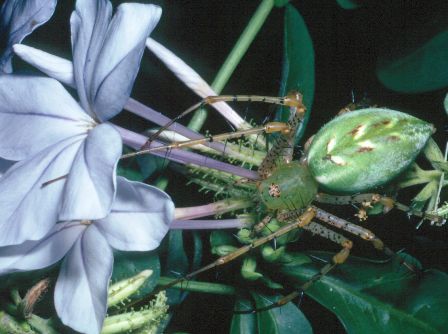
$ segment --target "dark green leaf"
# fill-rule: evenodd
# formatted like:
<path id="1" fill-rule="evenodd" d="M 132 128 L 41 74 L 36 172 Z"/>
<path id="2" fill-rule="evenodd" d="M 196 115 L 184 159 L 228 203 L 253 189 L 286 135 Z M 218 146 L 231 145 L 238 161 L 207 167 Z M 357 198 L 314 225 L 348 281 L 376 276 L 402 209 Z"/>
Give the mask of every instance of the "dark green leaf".
<path id="1" fill-rule="evenodd" d="M 311 325 L 303 314 L 294 304 L 290 302 L 280 308 L 278 307 L 265 311 L 256 313 L 258 323 L 259 333 L 286 334 L 293 333 L 308 334 L 312 333 Z M 256 303 L 257 308 L 260 308 L 269 306 L 280 297 L 270 297 L 253 293 L 252 295 Z"/>
<path id="2" fill-rule="evenodd" d="M 160 170 L 168 164 L 166 163 L 168 163 L 166 159 L 146 154 L 147 155 L 142 155 L 137 157 L 136 159 L 139 166 L 140 167 L 140 171 L 142 175 L 145 179 L 152 175 L 154 172 Z"/>
<path id="3" fill-rule="evenodd" d="M 157 252 L 151 251 L 153 252 L 115 252 L 114 265 L 111 281 L 114 282 L 122 280 L 133 276 L 144 270 L 149 269 L 153 270 L 153 274 L 146 281 L 139 290 L 140 291 L 129 298 L 134 299 L 140 298 L 150 293 L 156 285 L 160 275 L 160 264 Z"/>
<path id="4" fill-rule="evenodd" d="M 195 231 L 193 233 L 194 251 L 192 261 L 192 266 L 191 264 L 192 270 L 193 270 L 197 269 L 200 265 L 202 260 L 202 255 L 203 245 L 201 237 L 199 232 Z"/>
<path id="5" fill-rule="evenodd" d="M 418 46 L 403 56 L 390 60 L 382 61 L 377 68 L 377 75 L 380 81 L 388 88 L 399 92 L 410 93 L 417 93 L 430 91 L 442 88 L 448 86 L 448 29 L 438 33 L 428 40 L 423 44 Z"/>
<path id="6" fill-rule="evenodd" d="M 257 333 L 256 315 L 254 312 L 249 314 L 234 314 L 232 318 L 230 332 L 232 334 L 250 334 Z M 251 302 L 245 298 L 239 297 L 235 303 L 235 310 L 239 311 L 251 309 L 252 307 Z"/>
<path id="7" fill-rule="evenodd" d="M 277 7 L 282 7 L 286 6 L 289 2 L 291 0 L 274 0 L 274 5 Z"/>
<path id="8" fill-rule="evenodd" d="M 363 1 L 353 0 L 337 0 L 338 5 L 344 9 L 348 10 L 352 10 L 357 8 L 361 6 L 361 3 L 359 3 Z"/>
<path id="9" fill-rule="evenodd" d="M 302 136 L 309 118 L 314 96 L 315 84 L 315 75 L 314 52 L 313 44 L 305 22 L 299 12 L 290 4 L 287 4 L 285 12 L 284 39 L 284 50 L 282 76 L 281 85 L 279 95 L 284 96 L 290 91 L 294 90 L 302 93 L 307 111 L 303 121 L 296 133 L 296 142 L 298 142 Z M 286 121 L 289 115 L 289 109 L 285 108 L 281 108 L 276 115 L 277 120 Z"/>
<path id="10" fill-rule="evenodd" d="M 210 245 L 213 249 L 213 247 L 232 245 L 230 246 L 238 246 L 238 244 L 235 238 L 231 233 L 221 230 L 215 230 L 217 231 L 213 231 L 210 235 Z"/>
<path id="11" fill-rule="evenodd" d="M 444 102 L 444 108 L 446 113 L 448 114 L 448 93 L 445 97 Z"/>
<path id="12" fill-rule="evenodd" d="M 420 276 L 410 271 L 398 261 L 376 262 L 354 257 L 350 257 L 346 264 L 341 265 L 315 283 L 306 293 L 328 309 L 336 314 L 346 329 L 348 333 L 361 333 L 365 334 L 392 333 L 445 333 L 448 326 L 448 319 L 446 315 L 448 311 L 448 274 L 435 270 L 427 270 Z M 282 267 L 282 271 L 286 276 L 295 280 L 296 284 L 300 284 L 314 276 L 323 265 L 319 264 L 298 266 L 286 265 Z M 311 254 L 321 259 L 330 260 L 332 255 L 322 252 L 315 252 Z"/>
<path id="13" fill-rule="evenodd" d="M 168 249 L 166 262 L 164 266 L 164 276 L 178 278 L 188 273 L 189 269 L 188 258 L 185 252 L 182 233 L 184 233 L 180 230 L 171 230 L 168 235 Z M 167 294 L 170 304 L 179 304 L 185 297 L 185 292 L 180 290 L 174 289 L 168 289 Z"/>
<path id="14" fill-rule="evenodd" d="M 139 171 L 131 167 L 128 167 L 120 166 L 120 164 L 117 168 L 117 175 L 122 176 L 128 179 L 133 181 L 137 181 L 141 182 L 141 181 L 145 180 L 145 178 L 143 174 Z"/>

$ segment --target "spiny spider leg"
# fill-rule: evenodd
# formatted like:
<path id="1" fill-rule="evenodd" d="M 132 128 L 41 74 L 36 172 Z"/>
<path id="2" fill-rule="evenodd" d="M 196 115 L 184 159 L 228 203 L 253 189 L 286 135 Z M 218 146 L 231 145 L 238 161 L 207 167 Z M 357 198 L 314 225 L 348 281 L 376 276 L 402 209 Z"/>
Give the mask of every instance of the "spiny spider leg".
<path id="1" fill-rule="evenodd" d="M 277 138 L 272 147 L 268 152 L 258 170 L 259 175 L 263 179 L 267 178 L 270 175 L 277 164 L 279 157 L 281 157 L 285 163 L 290 163 L 293 158 L 293 152 L 295 136 L 296 131 L 304 116 L 306 109 L 302 102 L 302 95 L 297 92 L 289 93 L 289 96 L 294 97 L 296 102 L 294 105 L 290 105 L 290 115 L 287 123 L 290 127 L 291 131 L 287 134 L 283 134 L 281 137 Z"/>
<path id="2" fill-rule="evenodd" d="M 353 223 L 347 221 L 323 210 L 314 206 L 310 206 L 316 212 L 316 218 L 332 226 L 357 236 L 367 241 L 371 242 L 375 249 L 382 251 L 386 255 L 390 257 L 398 257 L 401 264 L 407 267 L 410 271 L 418 273 L 420 271 L 416 267 L 408 263 L 401 257 L 384 244 L 385 243 L 374 234 L 374 233 L 367 229 Z M 291 211 L 289 212 L 280 214 L 277 218 L 281 220 L 286 220 L 291 218 L 289 217 L 293 217 L 298 214 Z"/>
<path id="3" fill-rule="evenodd" d="M 290 126 L 286 123 L 278 122 L 270 122 L 263 126 L 259 127 L 220 134 L 212 136 L 208 136 L 204 138 L 184 141 L 174 142 L 170 144 L 149 148 L 123 155 L 122 155 L 121 159 L 124 159 L 140 155 L 147 154 L 157 151 L 182 148 L 217 141 L 223 141 L 228 139 L 232 139 L 242 137 L 248 135 L 255 134 L 263 132 L 268 134 L 276 132 L 280 132 L 285 135 L 289 133 L 291 130 Z"/>
<path id="4" fill-rule="evenodd" d="M 204 98 L 203 100 L 194 105 L 190 107 L 174 118 L 152 135 L 148 139 L 146 143 L 143 147 L 149 146 L 152 141 L 156 139 L 159 135 L 173 124 L 183 117 L 201 107 L 209 104 L 213 104 L 219 102 L 257 102 L 275 104 L 292 107 L 300 107 L 302 104 L 301 99 L 302 98 L 298 99 L 298 94 L 290 94 L 284 97 L 274 97 L 251 95 L 232 95 L 212 96 Z"/>
<path id="5" fill-rule="evenodd" d="M 342 246 L 342 249 L 332 257 L 331 261 L 321 268 L 318 273 L 312 276 L 309 280 L 302 284 L 299 288 L 269 305 L 263 307 L 240 311 L 234 311 L 235 314 L 250 314 L 269 310 L 278 307 L 280 307 L 300 296 L 317 281 L 327 274 L 338 265 L 343 264 L 349 256 L 353 243 L 348 239 L 342 235 L 316 222 L 310 222 L 309 224 L 302 227 L 302 228 L 320 236 L 330 240 Z"/>
<path id="6" fill-rule="evenodd" d="M 148 296 L 142 299 L 131 302 L 128 306 L 145 303 L 150 298 L 162 290 L 165 290 L 176 285 L 186 280 L 189 280 L 201 273 L 228 263 L 237 258 L 251 251 L 251 250 L 269 242 L 274 239 L 279 237 L 289 232 L 298 228 L 301 228 L 309 224 L 315 215 L 315 211 L 313 208 L 309 208 L 291 223 L 283 226 L 276 231 L 268 235 L 255 240 L 249 244 L 242 247 L 228 254 L 221 257 L 209 264 L 180 278 L 175 279 L 168 284 L 157 289 Z"/>
<path id="7" fill-rule="evenodd" d="M 284 305 L 298 297 L 309 288 L 317 281 L 337 266 L 344 263 L 348 257 L 354 243 L 342 235 L 315 222 L 311 222 L 302 228 L 341 245 L 342 247 L 340 252 L 333 256 L 332 260 L 319 270 L 320 271 L 303 284 L 296 290 L 275 302 L 270 305 L 264 307 L 241 311 L 235 311 L 236 314 L 248 314 L 265 311 L 273 308 L 280 307 Z M 371 242 L 375 248 L 383 252 L 388 256 L 393 257 L 398 257 L 401 264 L 405 266 L 412 272 L 418 272 L 417 268 L 407 262 L 389 248 L 369 230 L 340 218 L 312 205 L 311 207 L 315 213 L 316 218 L 333 226 L 355 235 L 363 239 Z M 282 221 L 286 221 L 292 218 L 298 214 L 299 210 L 295 210 L 279 214 L 276 218 Z"/>
<path id="8" fill-rule="evenodd" d="M 253 227 L 252 235 L 256 235 L 260 233 L 267 224 L 271 221 L 272 217 L 271 215 L 267 215 L 258 223 Z"/>
<path id="9" fill-rule="evenodd" d="M 351 195 L 332 195 L 320 193 L 316 196 L 315 200 L 321 203 L 340 205 L 357 204 L 362 204 L 364 208 L 368 208 L 370 204 L 381 203 L 384 207 L 383 213 L 387 213 L 394 207 L 399 210 L 409 214 L 429 220 L 440 224 L 444 224 L 446 220 L 442 216 L 438 216 L 434 214 L 427 212 L 416 211 L 406 205 L 401 203 L 390 197 L 384 196 L 374 193 L 370 193 Z"/>

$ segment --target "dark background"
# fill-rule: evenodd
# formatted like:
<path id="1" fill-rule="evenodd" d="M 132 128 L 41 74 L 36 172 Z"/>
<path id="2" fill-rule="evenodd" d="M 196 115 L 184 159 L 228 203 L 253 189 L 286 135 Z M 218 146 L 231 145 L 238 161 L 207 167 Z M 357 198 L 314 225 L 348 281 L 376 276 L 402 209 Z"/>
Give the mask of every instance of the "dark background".
<path id="1" fill-rule="evenodd" d="M 376 79 L 375 70 L 378 60 L 431 36 L 427 29 L 422 32 L 415 28 L 429 26 L 432 32 L 445 28 L 444 24 L 437 21 L 441 14 L 448 14 L 446 1 L 366 1 L 365 7 L 353 11 L 343 10 L 332 0 L 316 1 L 291 1 L 304 18 L 314 43 L 316 70 L 316 90 L 310 122 L 305 136 L 308 137 L 334 116 L 336 112 L 351 101 L 353 92 L 357 101 L 366 96 L 374 104 L 408 112 L 435 124 L 438 130 L 435 137 L 443 149 L 446 141 L 446 116 L 442 106 L 447 89 L 419 94 L 400 94 L 387 89 Z M 239 0 L 213 1 L 199 0 L 189 1 L 153 1 L 163 7 L 162 19 L 152 36 L 173 51 L 195 69 L 210 83 L 258 5 L 259 1 Z M 275 7 L 256 39 L 223 92 L 225 94 L 250 94 L 276 96 L 280 86 L 283 37 L 283 9 Z M 396 250 L 404 249 L 421 260 L 425 266 L 446 270 L 446 228 L 438 229 L 426 226 L 416 232 L 414 219 L 409 222 L 403 214 L 396 213 L 386 218 L 372 219 L 367 225 Z M 135 98 L 172 117 L 199 100 L 152 55 L 146 51 L 133 94 Z M 227 333 L 230 324 L 232 298 L 216 296 L 192 295 L 176 314 L 170 329 L 198 333 L 202 332 Z M 33 33 L 24 43 L 70 58 L 69 16 L 73 6 L 73 1 L 60 0 L 55 15 L 50 22 Z M 306 297 L 301 307 L 312 322 L 315 333 L 345 333 L 334 316 Z M 212 198 L 196 194 L 197 188 L 185 185 L 185 180 L 166 170 L 165 175 L 172 179 L 168 189 L 178 206 L 196 205 L 210 202 Z M 244 104 L 234 106 L 243 115 L 259 123 L 274 112 L 274 107 Z M 140 131 L 147 129 L 151 124 L 128 113 L 122 113 L 114 121 Z M 213 133 L 229 130 L 228 124 L 217 114 L 203 127 Z M 220 281 L 226 269 L 221 269 L 202 278 Z M 16 68 L 22 71 L 33 70 L 15 59 Z M 335 250 L 333 246 L 323 241 L 319 249 Z M 364 255 L 363 245 L 355 254 Z"/>

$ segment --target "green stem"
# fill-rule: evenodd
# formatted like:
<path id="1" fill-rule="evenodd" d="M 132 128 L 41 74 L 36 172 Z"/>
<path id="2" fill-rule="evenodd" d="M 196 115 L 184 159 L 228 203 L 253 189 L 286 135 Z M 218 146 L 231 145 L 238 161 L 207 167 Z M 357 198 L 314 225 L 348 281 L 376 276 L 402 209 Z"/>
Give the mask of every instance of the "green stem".
<path id="1" fill-rule="evenodd" d="M 233 295 L 236 293 L 236 289 L 233 287 L 228 285 L 206 282 L 190 281 L 179 283 L 171 287 L 172 288 L 182 289 L 182 290 L 191 292 L 195 292 L 208 293 L 222 295 Z M 163 286 L 167 285 L 172 281 L 176 279 L 165 277 L 160 277 L 158 283 L 159 286 Z"/>
<path id="2" fill-rule="evenodd" d="M 162 190 L 165 190 L 168 184 L 168 178 L 164 176 L 161 176 L 157 178 L 154 184 L 154 186 Z"/>
<path id="3" fill-rule="evenodd" d="M 27 321 L 33 329 L 37 330 L 40 334 L 58 334 L 59 332 L 52 327 L 52 321 L 50 320 L 44 319 L 40 317 L 35 315 L 31 315 L 31 316 Z"/>
<path id="4" fill-rule="evenodd" d="M 262 0 L 256 11 L 238 40 L 222 66 L 218 72 L 211 86 L 217 94 L 220 94 L 230 78 L 234 71 L 256 36 L 274 6 L 274 0 Z M 203 125 L 207 117 L 207 112 L 204 108 L 200 108 L 195 113 L 188 126 L 190 128 L 196 131 L 199 131 Z"/>
<path id="5" fill-rule="evenodd" d="M 2 311 L 0 311 L 0 333 L 17 334 L 36 334 L 36 332 L 31 329 L 29 325 L 25 322 L 20 322 L 18 321 L 13 317 L 6 313 Z"/>
<path id="6" fill-rule="evenodd" d="M 428 183 L 433 181 L 435 180 L 439 180 L 441 175 L 442 175 L 442 172 L 438 170 L 421 170 L 417 172 L 419 173 L 415 173 L 415 176 L 406 180 L 406 181 L 401 182 L 398 184 L 399 188 L 405 188 L 420 184 Z"/>
<path id="7" fill-rule="evenodd" d="M 21 303 L 21 299 L 22 300 L 18 291 L 19 290 L 15 288 L 11 290 L 10 295 L 10 296 L 13 301 L 15 305 L 19 305 Z"/>

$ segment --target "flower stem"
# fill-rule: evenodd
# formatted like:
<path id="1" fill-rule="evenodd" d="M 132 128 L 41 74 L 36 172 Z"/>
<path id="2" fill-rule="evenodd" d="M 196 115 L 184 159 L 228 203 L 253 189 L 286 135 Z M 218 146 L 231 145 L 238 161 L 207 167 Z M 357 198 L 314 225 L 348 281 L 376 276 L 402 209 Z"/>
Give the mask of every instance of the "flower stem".
<path id="1" fill-rule="evenodd" d="M 191 281 L 179 283 L 171 287 L 172 288 L 182 289 L 182 290 L 191 292 L 195 292 L 208 293 L 222 295 L 233 295 L 236 293 L 236 289 L 234 287 L 227 285 L 207 282 Z M 158 285 L 163 287 L 168 284 L 175 279 L 167 277 L 159 277 Z"/>
<path id="2" fill-rule="evenodd" d="M 228 212 L 242 209 L 250 207 L 253 203 L 249 200 L 239 199 L 226 199 L 209 204 L 200 206 L 180 208 L 176 208 L 175 213 L 175 219 L 182 220 L 198 218 L 202 217 L 211 216 Z"/>
<path id="3" fill-rule="evenodd" d="M 256 36 L 274 6 L 274 0 L 262 0 L 256 11 L 238 40 L 222 66 L 218 72 L 211 86 L 217 94 L 220 94 L 230 78 L 234 71 Z M 203 125 L 207 117 L 207 112 L 204 108 L 200 108 L 195 113 L 188 125 L 188 127 L 196 131 L 199 131 Z"/>
<path id="4" fill-rule="evenodd" d="M 32 334 L 37 333 L 31 329 L 29 325 L 25 322 L 20 322 L 15 319 L 15 318 L 6 313 L 2 311 L 0 311 L 0 333 L 18 334 L 22 334 L 25 333 Z"/>

